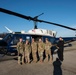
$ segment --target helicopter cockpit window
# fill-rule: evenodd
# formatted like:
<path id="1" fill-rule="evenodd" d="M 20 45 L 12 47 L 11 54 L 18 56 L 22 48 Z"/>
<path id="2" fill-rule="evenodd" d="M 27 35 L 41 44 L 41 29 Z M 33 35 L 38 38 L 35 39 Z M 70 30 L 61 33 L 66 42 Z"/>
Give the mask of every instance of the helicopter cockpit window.
<path id="1" fill-rule="evenodd" d="M 26 36 L 26 40 L 29 40 L 30 43 L 31 41 L 30 37 L 31 38 L 30 36 Z"/>
<path id="2" fill-rule="evenodd" d="M 3 40 L 4 40 L 8 43 L 11 39 L 13 36 L 12 34 L 7 34 Z"/>
<path id="3" fill-rule="evenodd" d="M 20 36 L 14 36 L 13 40 L 11 41 L 11 45 L 12 44 L 16 45 L 19 41 Z"/>

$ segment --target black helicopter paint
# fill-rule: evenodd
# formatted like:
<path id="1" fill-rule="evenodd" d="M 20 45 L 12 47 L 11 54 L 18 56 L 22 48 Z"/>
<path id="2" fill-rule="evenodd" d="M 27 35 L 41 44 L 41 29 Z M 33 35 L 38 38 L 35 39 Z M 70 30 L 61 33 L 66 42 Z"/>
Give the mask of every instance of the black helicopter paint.
<path id="1" fill-rule="evenodd" d="M 35 38 L 35 40 L 39 40 L 37 39 L 42 38 L 44 42 L 45 37 L 46 39 L 47 37 L 50 41 L 51 42 L 54 44 L 58 42 L 55 42 L 59 39 L 55 37 L 44 36 L 46 35 L 41 36 L 39 35 L 35 35 L 25 34 L 27 35 L 19 33 L 11 34 L 13 33 L 9 33 L 1 40 L 0 41 L 0 52 L 1 50 L 5 52 L 5 53 L 10 52 L 12 53 L 13 52 L 17 53 L 16 46 L 16 45 L 19 40 L 19 38 L 23 38 L 23 40 L 24 42 L 27 38 L 28 36 L 31 43 L 31 37 Z M 34 21 L 35 27 L 34 25 L 34 29 L 37 29 L 37 23 L 36 25 L 37 22 L 50 24 L 53 25 L 58 26 L 69 29 L 75 31 L 76 31 L 76 29 L 74 28 L 73 28 L 63 25 L 55 23 L 42 20 L 37 19 L 39 16 L 43 14 L 43 13 L 39 15 L 34 17 L 35 18 L 32 17 L 23 15 L 9 10 L 3 9 L 5 8 L 0 8 L 0 12 L 1 12 L 12 15 L 22 18 L 27 20 L 31 20 Z M 65 42 L 66 43 L 70 43 L 68 42 L 75 41 L 76 39 L 76 37 L 72 37 L 68 39 L 67 38 L 63 38 Z"/>

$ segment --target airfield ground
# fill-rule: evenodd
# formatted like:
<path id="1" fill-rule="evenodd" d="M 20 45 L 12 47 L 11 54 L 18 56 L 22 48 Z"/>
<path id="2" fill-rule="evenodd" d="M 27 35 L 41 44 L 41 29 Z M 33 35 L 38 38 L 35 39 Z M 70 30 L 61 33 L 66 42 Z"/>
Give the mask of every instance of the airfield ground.
<path id="1" fill-rule="evenodd" d="M 0 75 L 53 75 L 54 67 L 53 69 L 53 64 L 49 63 L 50 62 L 46 63 L 33 63 L 29 64 L 19 65 L 18 66 L 17 61 L 18 60 L 12 59 L 17 57 L 7 56 L 3 56 L 5 57 L 0 57 Z M 72 47 L 67 47 L 65 48 L 64 57 L 64 61 L 62 63 L 62 67 L 61 65 L 62 72 L 63 74 L 61 75 L 76 75 L 76 42 L 72 42 Z M 57 56 L 55 53 L 54 56 L 53 55 L 54 58 L 53 60 L 54 62 Z"/>

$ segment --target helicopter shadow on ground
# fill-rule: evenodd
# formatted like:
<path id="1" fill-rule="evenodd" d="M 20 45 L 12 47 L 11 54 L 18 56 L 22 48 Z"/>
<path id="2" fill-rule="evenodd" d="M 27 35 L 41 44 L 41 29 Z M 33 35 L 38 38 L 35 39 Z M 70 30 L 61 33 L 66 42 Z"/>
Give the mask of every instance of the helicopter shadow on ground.
<path id="1" fill-rule="evenodd" d="M 0 62 L 5 61 L 13 60 L 17 60 L 17 56 L 13 56 L 5 55 L 0 54 Z"/>
<path id="2" fill-rule="evenodd" d="M 61 65 L 62 65 L 61 61 L 57 58 L 56 57 L 56 61 L 53 62 L 53 68 L 54 66 L 53 75 L 62 75 L 62 70 Z"/>

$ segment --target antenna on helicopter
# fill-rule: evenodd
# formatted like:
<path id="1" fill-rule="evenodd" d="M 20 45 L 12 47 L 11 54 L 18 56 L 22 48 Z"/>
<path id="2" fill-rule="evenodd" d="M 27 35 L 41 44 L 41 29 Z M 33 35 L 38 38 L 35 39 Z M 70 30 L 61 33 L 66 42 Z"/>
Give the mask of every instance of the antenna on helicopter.
<path id="1" fill-rule="evenodd" d="M 14 33 L 12 30 L 5 26 L 6 30 L 10 33 Z"/>
<path id="2" fill-rule="evenodd" d="M 43 13 L 39 14 L 39 15 L 34 17 L 34 29 L 37 29 L 37 21 L 38 17 L 44 14 L 45 13 Z"/>

